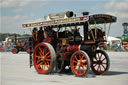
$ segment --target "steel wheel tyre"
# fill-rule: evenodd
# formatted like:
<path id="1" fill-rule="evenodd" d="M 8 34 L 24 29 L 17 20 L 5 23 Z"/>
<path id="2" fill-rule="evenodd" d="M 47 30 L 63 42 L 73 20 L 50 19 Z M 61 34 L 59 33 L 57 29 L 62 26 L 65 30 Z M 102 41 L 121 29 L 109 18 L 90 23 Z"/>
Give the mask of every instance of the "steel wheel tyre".
<path id="1" fill-rule="evenodd" d="M 15 48 L 14 48 L 11 50 L 13 54 L 17 54 L 18 52 L 19 51 Z"/>
<path id="2" fill-rule="evenodd" d="M 73 73 L 77 76 L 82 77 L 86 76 L 90 68 L 90 60 L 87 54 L 85 53 L 87 52 L 82 51 L 78 51 L 74 53 L 71 58 L 71 63 L 70 61 L 71 65 L 70 63 L 71 67 L 71 69 Z"/>
<path id="3" fill-rule="evenodd" d="M 55 65 L 56 59 L 56 55 L 54 49 L 50 44 L 46 43 L 41 43 L 37 45 L 34 50 L 33 56 L 33 60 L 34 66 L 37 71 L 38 72 L 42 74 L 46 74 L 52 72 Z"/>
<path id="4" fill-rule="evenodd" d="M 107 53 L 102 50 L 97 50 L 96 52 L 96 56 L 91 59 L 92 60 L 91 64 L 92 62 L 91 67 L 93 72 L 98 75 L 105 74 L 103 73 L 107 72 L 110 66 L 110 63 L 109 56 L 106 54 Z"/>

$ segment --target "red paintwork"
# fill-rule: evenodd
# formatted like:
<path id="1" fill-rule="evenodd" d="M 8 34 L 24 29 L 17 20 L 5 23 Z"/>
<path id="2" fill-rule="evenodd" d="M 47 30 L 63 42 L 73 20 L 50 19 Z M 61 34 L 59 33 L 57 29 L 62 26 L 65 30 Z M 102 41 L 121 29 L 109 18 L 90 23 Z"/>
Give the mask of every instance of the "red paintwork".
<path id="1" fill-rule="evenodd" d="M 64 60 L 69 61 L 70 61 L 71 56 L 72 52 L 78 51 L 79 49 L 79 45 L 68 45 L 70 46 L 66 46 L 62 47 L 62 54 L 64 58 Z"/>
<path id="2" fill-rule="evenodd" d="M 70 45 L 68 46 L 62 47 L 62 51 L 65 52 L 74 52 L 79 50 L 79 45 Z"/>
<path id="3" fill-rule="evenodd" d="M 128 45 L 128 42 L 123 42 L 123 45 Z"/>
<path id="4" fill-rule="evenodd" d="M 43 42 L 52 43 L 53 38 L 49 37 L 48 37 L 44 39 Z"/>
<path id="5" fill-rule="evenodd" d="M 79 45 L 70 45 L 72 46 L 68 46 L 67 51 L 70 52 L 74 52 L 78 50 L 79 50 Z"/>
<path id="6" fill-rule="evenodd" d="M 69 52 L 63 52 L 62 54 L 64 58 L 65 61 L 70 61 L 71 55 L 71 53 Z"/>
<path id="7" fill-rule="evenodd" d="M 15 49 L 12 49 L 12 53 L 16 53 L 17 49 L 13 48 Z"/>
<path id="8" fill-rule="evenodd" d="M 4 48 L 0 48 L 0 51 L 4 50 Z"/>
<path id="9" fill-rule="evenodd" d="M 105 43 L 104 42 L 100 42 L 100 43 L 97 44 L 99 45 L 105 45 Z"/>
<path id="10" fill-rule="evenodd" d="M 28 48 L 26 49 L 27 53 L 30 53 L 30 48 Z"/>

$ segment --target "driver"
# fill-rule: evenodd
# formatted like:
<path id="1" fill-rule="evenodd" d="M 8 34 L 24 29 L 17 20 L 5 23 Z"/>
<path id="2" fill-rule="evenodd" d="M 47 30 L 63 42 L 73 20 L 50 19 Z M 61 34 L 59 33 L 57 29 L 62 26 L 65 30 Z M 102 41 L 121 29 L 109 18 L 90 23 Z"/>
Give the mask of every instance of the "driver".
<path id="1" fill-rule="evenodd" d="M 37 28 L 33 28 L 32 32 L 32 36 L 35 41 L 37 40 L 37 30 L 38 32 Z"/>
<path id="2" fill-rule="evenodd" d="M 49 27 L 46 27 L 44 31 L 44 35 L 45 41 L 51 43 L 54 47 L 57 41 L 57 38 L 56 33 L 53 29 L 52 31 L 52 28 L 48 26 Z"/>
<path id="3" fill-rule="evenodd" d="M 37 34 L 38 42 L 41 43 L 43 41 L 44 37 L 44 32 L 42 27 L 41 26 Z"/>
<path id="4" fill-rule="evenodd" d="M 37 28 L 33 28 L 32 33 L 33 43 L 33 47 L 35 47 L 37 43 L 37 30 L 38 32 Z"/>
<path id="5" fill-rule="evenodd" d="M 51 37 L 55 37 L 56 36 L 56 32 L 54 30 L 53 31 L 51 27 L 46 27 L 45 32 L 45 37 L 49 37 L 47 36 Z"/>

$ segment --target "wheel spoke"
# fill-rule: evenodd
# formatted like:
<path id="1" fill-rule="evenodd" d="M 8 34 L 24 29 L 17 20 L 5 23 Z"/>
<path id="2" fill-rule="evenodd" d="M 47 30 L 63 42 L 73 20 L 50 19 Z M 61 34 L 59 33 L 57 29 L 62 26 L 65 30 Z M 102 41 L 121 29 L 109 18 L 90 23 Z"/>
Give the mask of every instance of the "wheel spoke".
<path id="1" fill-rule="evenodd" d="M 40 56 L 42 56 L 41 52 L 39 52 Z"/>
<path id="2" fill-rule="evenodd" d="M 87 68 L 87 65 L 82 65 L 81 63 L 81 66 Z"/>
<path id="3" fill-rule="evenodd" d="M 97 64 L 97 61 L 93 61 L 92 60 L 93 64 Z"/>
<path id="4" fill-rule="evenodd" d="M 107 58 L 105 58 L 101 61 L 103 61 Z"/>
<path id="5" fill-rule="evenodd" d="M 81 62 L 84 57 L 83 55 L 82 57 L 80 56 L 79 55 L 80 59 Z"/>
<path id="6" fill-rule="evenodd" d="M 80 65 L 77 70 L 77 74 L 80 69 Z"/>
<path id="7" fill-rule="evenodd" d="M 44 55 L 44 48 L 42 54 L 43 52 L 43 57 Z"/>
<path id="8" fill-rule="evenodd" d="M 40 69 L 40 64 L 36 67 Z"/>
<path id="9" fill-rule="evenodd" d="M 100 66 L 99 64 L 97 70 L 98 71 L 99 70 Z"/>
<path id="10" fill-rule="evenodd" d="M 87 65 L 80 65 L 83 67 L 87 68 Z"/>
<path id="11" fill-rule="evenodd" d="M 43 55 L 41 56 L 44 56 L 43 53 L 42 49 L 39 47 L 39 49 L 41 53 L 39 53 Z"/>
<path id="12" fill-rule="evenodd" d="M 45 66 L 48 68 L 49 68 L 48 64 L 46 63 L 48 62 L 45 62 Z"/>
<path id="13" fill-rule="evenodd" d="M 86 63 L 88 61 L 86 60 L 85 59 L 83 63 Z"/>
<path id="14" fill-rule="evenodd" d="M 74 63 L 79 63 L 77 61 L 73 60 Z"/>
<path id="15" fill-rule="evenodd" d="M 85 58 L 84 57 L 83 55 L 81 59 Z"/>
<path id="16" fill-rule="evenodd" d="M 108 64 L 106 63 L 101 63 L 104 64 Z"/>
<path id="17" fill-rule="evenodd" d="M 51 55 L 47 56 L 45 56 L 45 60 L 50 58 L 51 60 Z"/>
<path id="18" fill-rule="evenodd" d="M 51 53 L 49 52 L 48 52 L 44 55 L 46 56 Z"/>
<path id="19" fill-rule="evenodd" d="M 87 68 L 87 65 L 82 65 L 86 68 Z"/>
<path id="20" fill-rule="evenodd" d="M 50 64 L 47 60 L 48 67 Z"/>
<path id="21" fill-rule="evenodd" d="M 82 67 L 84 72 L 86 72 L 86 68 L 85 70 L 83 65 L 80 66 Z"/>
<path id="22" fill-rule="evenodd" d="M 74 69 L 78 66 L 76 65 L 72 66 L 74 67 Z"/>
<path id="23" fill-rule="evenodd" d="M 44 59 L 47 61 L 51 61 L 51 59 Z"/>
<path id="24" fill-rule="evenodd" d="M 98 55 L 98 60 L 100 55 L 99 54 L 99 53 L 97 53 Z"/>
<path id="25" fill-rule="evenodd" d="M 105 69 L 105 66 L 102 64 L 101 64 L 104 69 Z"/>
<path id="26" fill-rule="evenodd" d="M 99 60 L 101 60 L 102 54 L 102 52 L 99 58 Z"/>
<path id="27" fill-rule="evenodd" d="M 78 61 L 77 57 L 75 55 L 75 59 Z"/>
<path id="28" fill-rule="evenodd" d="M 95 67 L 99 64 L 95 64 L 94 67 Z"/>
<path id="29" fill-rule="evenodd" d="M 42 62 L 44 62 L 43 69 L 45 70 L 46 65 L 47 65 L 45 61 Z"/>
<path id="30" fill-rule="evenodd" d="M 81 60 L 81 55 L 79 54 L 80 62 Z"/>
<path id="31" fill-rule="evenodd" d="M 99 69 L 101 73 L 101 66 L 99 64 Z"/>
<path id="32" fill-rule="evenodd" d="M 101 60 L 102 54 L 101 53 L 97 53 L 98 55 L 99 60 Z M 101 55 L 100 56 L 100 54 L 101 54 Z"/>
<path id="33" fill-rule="evenodd" d="M 42 65 L 44 63 L 41 62 L 40 64 L 39 63 L 37 67 L 40 69 L 40 65 Z"/>
<path id="34" fill-rule="evenodd" d="M 37 63 L 38 65 L 41 61 L 39 58 L 37 61 Z"/>
<path id="35" fill-rule="evenodd" d="M 81 70 L 82 69 L 79 70 L 80 74 L 82 73 Z M 81 67 L 81 66 L 80 65 L 80 67 Z"/>
<path id="36" fill-rule="evenodd" d="M 40 59 L 41 56 L 36 56 L 36 58 Z"/>
<path id="37" fill-rule="evenodd" d="M 101 73 L 101 67 L 102 66 L 98 65 L 97 71 L 100 71 Z"/>

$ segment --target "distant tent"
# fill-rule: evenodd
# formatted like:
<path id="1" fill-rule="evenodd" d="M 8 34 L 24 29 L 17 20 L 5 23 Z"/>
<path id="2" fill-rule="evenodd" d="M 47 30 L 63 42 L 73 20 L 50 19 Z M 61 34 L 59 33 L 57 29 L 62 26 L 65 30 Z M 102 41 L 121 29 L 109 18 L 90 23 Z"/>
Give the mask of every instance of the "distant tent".
<path id="1" fill-rule="evenodd" d="M 107 44 L 111 47 L 112 45 L 119 44 L 121 43 L 121 39 L 109 36 L 108 36 L 107 40 Z"/>
<path id="2" fill-rule="evenodd" d="M 121 42 L 121 39 L 109 36 L 108 35 L 107 41 L 110 42 L 114 41 L 119 42 Z"/>

